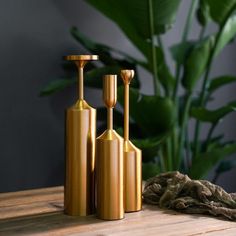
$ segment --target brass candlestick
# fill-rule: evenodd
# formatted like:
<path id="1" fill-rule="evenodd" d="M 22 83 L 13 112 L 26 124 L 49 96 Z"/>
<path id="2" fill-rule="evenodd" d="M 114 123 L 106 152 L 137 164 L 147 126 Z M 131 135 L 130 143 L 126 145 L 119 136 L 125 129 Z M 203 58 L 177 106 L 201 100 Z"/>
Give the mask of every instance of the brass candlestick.
<path id="1" fill-rule="evenodd" d="M 121 77 L 124 83 L 124 204 L 125 212 L 131 212 L 138 211 L 142 209 L 142 155 L 141 150 L 134 146 L 129 139 L 129 85 L 134 75 L 134 70 L 121 70 Z"/>
<path id="2" fill-rule="evenodd" d="M 74 216 L 85 216 L 94 212 L 94 204 L 95 200 L 94 189 L 94 179 L 95 157 L 96 120 L 96 110 L 88 105 L 84 99 L 83 87 L 83 68 L 88 61 L 94 60 L 98 60 L 98 55 L 71 55 L 65 57 L 65 60 L 74 61 L 78 69 L 78 100 L 73 106 L 67 109 L 66 116 L 66 166 L 64 206 L 66 214 Z"/>
<path id="3" fill-rule="evenodd" d="M 103 99 L 105 104 L 107 108 L 107 130 L 100 136 L 96 140 L 96 170 L 97 192 L 97 212 L 98 218 L 108 220 L 116 220 L 124 218 L 123 191 L 123 140 L 113 129 L 113 107 L 115 106 L 117 99 L 117 79 L 116 75 L 105 75 L 103 83 Z"/>

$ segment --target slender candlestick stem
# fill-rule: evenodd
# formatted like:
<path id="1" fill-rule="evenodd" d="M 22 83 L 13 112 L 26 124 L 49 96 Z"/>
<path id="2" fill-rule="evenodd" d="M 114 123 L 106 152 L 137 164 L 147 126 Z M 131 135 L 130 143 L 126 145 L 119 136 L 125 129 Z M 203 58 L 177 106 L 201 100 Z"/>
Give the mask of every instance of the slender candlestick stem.
<path id="1" fill-rule="evenodd" d="M 78 97 L 81 101 L 82 100 L 84 99 L 84 87 L 83 83 L 84 81 L 83 66 L 82 66 L 77 69 L 79 70 L 78 77 Z"/>
<path id="2" fill-rule="evenodd" d="M 69 55 L 64 57 L 64 59 L 68 61 L 72 61 L 76 64 L 78 71 L 77 85 L 77 89 L 78 99 L 80 100 L 84 100 L 84 70 L 83 72 L 84 67 L 87 63 L 89 61 L 93 61 L 98 60 L 98 55 Z"/>
<path id="3" fill-rule="evenodd" d="M 110 130 L 114 129 L 113 128 L 113 108 L 107 108 L 107 128 Z"/>
<path id="4" fill-rule="evenodd" d="M 129 84 L 125 84 L 124 87 L 124 141 L 128 141 L 129 139 Z"/>
<path id="5" fill-rule="evenodd" d="M 128 141 L 129 139 L 129 85 L 131 81 L 134 76 L 134 70 L 121 70 L 121 77 L 124 83 L 124 141 Z"/>

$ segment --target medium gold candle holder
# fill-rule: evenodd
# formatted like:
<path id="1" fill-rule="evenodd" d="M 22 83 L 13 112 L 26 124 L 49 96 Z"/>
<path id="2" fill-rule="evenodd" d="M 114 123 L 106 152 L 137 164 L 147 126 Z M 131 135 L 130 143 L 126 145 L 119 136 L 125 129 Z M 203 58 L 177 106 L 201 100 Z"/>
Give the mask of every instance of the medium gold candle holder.
<path id="1" fill-rule="evenodd" d="M 96 140 L 96 170 L 97 192 L 97 214 L 98 218 L 106 220 L 116 220 L 124 218 L 123 191 L 123 140 L 113 129 L 113 107 L 115 106 L 117 99 L 117 75 L 105 75 L 103 81 L 103 99 L 105 104 L 107 108 L 107 130 L 100 136 Z"/>
<path id="2" fill-rule="evenodd" d="M 95 149 L 96 127 L 96 110 L 87 104 L 84 99 L 83 72 L 83 68 L 88 61 L 94 60 L 98 60 L 98 55 L 71 55 L 65 57 L 65 60 L 76 62 L 75 63 L 78 69 L 78 99 L 75 104 L 66 111 L 66 172 L 65 179 L 64 202 L 64 209 L 66 214 L 74 216 L 85 216 L 94 213 L 95 204 L 94 178 L 95 158 Z"/>
<path id="3" fill-rule="evenodd" d="M 141 150 L 134 146 L 129 139 L 129 85 L 131 81 L 134 76 L 134 70 L 121 70 L 121 77 L 124 83 L 124 204 L 125 212 L 129 212 L 140 211 L 142 208 L 142 155 Z"/>

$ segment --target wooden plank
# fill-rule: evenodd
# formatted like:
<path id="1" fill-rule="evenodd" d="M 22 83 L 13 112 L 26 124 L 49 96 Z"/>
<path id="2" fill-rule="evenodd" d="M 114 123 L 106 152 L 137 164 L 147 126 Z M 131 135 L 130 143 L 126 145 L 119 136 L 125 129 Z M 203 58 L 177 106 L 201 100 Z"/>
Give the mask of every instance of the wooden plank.
<path id="1" fill-rule="evenodd" d="M 44 202 L 57 199 L 62 199 L 63 197 L 63 187 L 61 186 L 59 187 L 55 187 L 40 189 L 22 191 L 11 193 L 13 192 L 7 193 L 1 193 L 0 196 L 0 208 L 10 206 L 14 206 L 24 204 L 29 204 L 33 202 Z"/>
<path id="2" fill-rule="evenodd" d="M 171 235 L 191 236 L 200 235 L 213 236 L 222 235 L 231 236 L 236 235 L 236 223 L 210 217 L 195 215 L 189 215 L 177 213 L 173 211 L 160 209 L 156 206 L 144 205 L 144 209 L 139 212 L 126 214 L 125 219 L 118 221 L 105 221 L 97 219 L 94 215 L 86 217 L 74 217 L 63 215 L 63 187 L 56 188 L 29 191 L 25 191 L 20 193 L 0 194 L 0 201 L 3 199 L 4 203 L 0 203 L 0 235 L 51 235 L 69 235 L 73 236 L 80 235 L 125 235 L 133 235 L 137 236 L 142 235 L 146 235 L 150 236 L 154 235 L 173 236 Z M 8 196 L 9 202 L 7 200 Z"/>

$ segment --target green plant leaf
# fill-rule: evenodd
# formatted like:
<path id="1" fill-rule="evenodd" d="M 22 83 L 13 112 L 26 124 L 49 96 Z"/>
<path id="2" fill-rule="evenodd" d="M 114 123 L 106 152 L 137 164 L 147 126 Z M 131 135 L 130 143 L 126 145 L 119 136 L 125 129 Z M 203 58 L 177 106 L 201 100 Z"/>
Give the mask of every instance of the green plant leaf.
<path id="1" fill-rule="evenodd" d="M 84 74 L 85 78 L 84 82 L 85 86 L 93 88 L 97 88 L 101 89 L 102 87 L 102 77 L 106 74 L 120 74 L 120 70 L 123 69 L 118 65 L 114 65 L 116 66 L 108 66 L 96 68 L 89 71 Z M 55 80 L 51 82 L 44 88 L 40 91 L 40 96 L 47 96 L 63 90 L 64 89 L 76 83 L 76 78 L 70 78 L 66 79 L 61 79 Z M 136 74 L 134 79 L 131 85 L 132 87 L 139 88 L 140 84 L 137 74 Z M 122 85 L 122 81 L 120 78 L 118 81 L 118 85 Z"/>
<path id="2" fill-rule="evenodd" d="M 151 58 L 151 44 L 146 41 L 146 39 L 151 39 L 152 36 L 150 31 L 149 6 L 148 1 L 124 0 L 98 0 L 85 0 L 117 24 L 121 29 L 134 44 L 147 58 Z M 173 24 L 175 20 L 176 13 L 180 4 L 180 0 L 152 0 L 154 21 L 153 19 L 155 35 L 166 32 Z"/>
<path id="3" fill-rule="evenodd" d="M 236 82 L 236 78 L 235 76 L 225 75 L 226 76 L 222 76 L 212 79 L 209 84 L 208 88 L 208 92 L 211 93 L 212 93 L 223 86 L 233 82 Z"/>
<path id="4" fill-rule="evenodd" d="M 165 91 L 165 92 L 168 96 L 172 91 L 174 87 L 175 81 L 175 79 L 171 73 L 168 66 L 167 65 L 164 53 L 160 47 L 154 47 L 156 48 L 157 62 L 158 60 L 157 68 L 158 78 Z M 142 66 L 148 70 L 152 73 L 153 73 L 152 63 L 148 63 L 150 64 L 143 64 Z"/>
<path id="5" fill-rule="evenodd" d="M 59 80 L 55 80 L 51 82 L 44 88 L 40 91 L 40 96 L 47 96 L 59 91 L 61 91 L 70 86 L 76 83 L 76 79 L 57 79 Z"/>
<path id="6" fill-rule="evenodd" d="M 117 127 L 123 127 L 124 122 L 124 118 L 122 113 L 119 111 L 115 109 L 113 111 L 114 122 L 114 126 Z M 100 121 L 106 121 L 107 119 L 107 108 L 105 107 L 101 107 L 97 108 L 97 120 Z"/>
<path id="7" fill-rule="evenodd" d="M 142 163 L 142 176 L 143 180 L 147 180 L 147 179 L 152 177 L 155 176 L 160 173 L 160 168 L 156 163 L 150 162 L 148 163 Z"/>
<path id="8" fill-rule="evenodd" d="M 85 0 L 92 5 L 112 20 L 116 22 L 125 33 L 131 28 L 139 35 L 144 39 L 150 39 L 149 12 L 149 6 L 148 1 L 138 1 L 132 0 L 128 1 L 122 0 L 117 1 L 115 0 L 102 0 L 98 1 L 94 0 Z M 157 34 L 166 32 L 167 30 L 171 28 L 175 20 L 176 14 L 181 0 L 152 0 L 155 32 Z"/>
<path id="9" fill-rule="evenodd" d="M 175 116 L 174 109 L 175 111 L 174 105 L 171 99 L 167 98 L 163 98 L 158 96 L 150 96 L 141 94 L 137 89 L 130 88 L 130 116 L 137 124 L 145 135 L 149 137 L 164 136 L 171 130 L 174 122 Z M 118 100 L 121 105 L 123 105 L 123 86 L 118 89 Z"/>
<path id="10" fill-rule="evenodd" d="M 202 141 L 202 146 L 201 150 L 204 151 L 213 151 L 213 150 L 222 146 L 222 140 L 224 137 L 224 135 L 222 134 L 215 137 L 213 137 L 208 141 L 209 140 L 205 140 L 203 143 Z"/>
<path id="11" fill-rule="evenodd" d="M 132 139 L 133 144 L 139 148 L 142 149 L 157 148 L 158 145 L 160 145 L 165 137 L 161 136 L 159 136 L 155 137 L 142 139 Z"/>
<path id="12" fill-rule="evenodd" d="M 215 49 L 214 56 L 217 56 L 221 51 L 228 43 L 232 41 L 236 34 L 236 16 L 235 12 L 234 12 L 231 17 L 228 18 L 222 29 Z"/>
<path id="13" fill-rule="evenodd" d="M 208 152 L 202 153 L 200 153 L 197 157 L 193 159 L 192 166 L 191 166 L 189 174 L 192 178 L 197 179 L 203 178 L 219 161 L 228 156 L 236 152 L 236 144 L 228 144 L 230 145 L 226 145 Z"/>
<path id="14" fill-rule="evenodd" d="M 191 116 L 203 122 L 207 122 L 214 123 L 220 122 L 223 118 L 225 116 L 230 113 L 234 111 L 236 111 L 236 102 L 231 102 L 223 107 L 222 107 L 215 110 L 209 110 L 205 108 L 199 107 L 193 107 L 190 112 Z"/>
<path id="15" fill-rule="evenodd" d="M 219 163 L 218 167 L 217 167 L 215 172 L 218 174 L 222 174 L 224 172 L 229 171 L 235 168 L 236 166 L 236 160 L 223 160 Z"/>
<path id="16" fill-rule="evenodd" d="M 165 94 L 168 95 L 171 93 L 172 93 L 174 87 L 175 81 L 175 79 L 171 73 L 168 66 L 167 65 L 165 60 L 163 57 L 163 60 L 157 60 L 158 62 L 157 70 L 158 76 L 158 78 L 165 91 Z"/>
<path id="17" fill-rule="evenodd" d="M 114 65 L 116 66 L 110 66 L 100 67 L 89 71 L 85 73 L 85 77 L 84 82 L 85 86 L 91 87 L 93 88 L 97 88 L 101 89 L 103 85 L 102 86 L 103 81 L 102 79 L 105 74 L 119 74 L 121 69 L 122 68 L 118 65 Z M 123 82 L 120 80 L 118 80 L 118 84 L 120 84 Z M 139 83 L 139 81 L 137 80 L 134 81 L 137 83 Z"/>
<path id="18" fill-rule="evenodd" d="M 187 90 L 192 91 L 194 88 L 197 82 L 201 77 L 205 69 L 208 62 L 208 60 L 213 43 L 213 37 L 209 37 L 201 42 L 196 44 L 195 45 L 189 53 L 185 61 L 184 65 L 184 69 L 183 82 L 182 80 L 183 85 Z"/>
<path id="19" fill-rule="evenodd" d="M 93 54 L 98 54 L 99 56 L 99 61 L 101 61 L 106 65 L 117 65 L 117 64 L 119 60 L 114 59 L 112 55 L 111 56 L 111 52 L 114 52 L 122 56 L 131 63 L 140 64 L 145 63 L 139 61 L 127 54 L 126 53 L 114 48 L 108 46 L 104 44 L 98 43 L 94 41 L 87 37 L 79 31 L 76 27 L 72 27 L 70 31 L 71 31 L 72 36 L 89 51 Z"/>
<path id="20" fill-rule="evenodd" d="M 200 0 L 199 3 L 199 8 L 197 10 L 197 16 L 196 14 L 199 23 L 204 27 L 209 23 L 211 17 L 210 16 L 210 8 L 206 1 L 204 0 Z"/>
<path id="21" fill-rule="evenodd" d="M 183 86 L 187 89 L 191 91 L 193 90 L 195 86 L 197 81 L 201 78 L 201 76 L 205 70 L 209 58 L 210 52 L 216 39 L 217 41 L 215 47 L 213 56 L 216 57 L 231 40 L 235 37 L 236 33 L 236 15 L 234 11 L 230 17 L 225 21 L 220 30 L 217 36 L 213 35 L 203 41 L 198 43 L 192 48 L 188 45 L 183 44 L 176 48 L 176 47 L 172 49 L 172 53 L 175 59 L 181 61 L 182 63 L 185 58 L 184 71 L 183 82 Z M 186 57 L 186 52 L 189 46 L 191 50 Z"/>
<path id="22" fill-rule="evenodd" d="M 205 0 L 205 3 L 208 4 L 210 12 L 210 14 L 212 18 L 216 23 L 221 24 L 222 24 L 225 19 L 229 13 L 236 3 L 236 0 L 222 0 L 218 1 L 214 0 Z"/>
<path id="23" fill-rule="evenodd" d="M 179 64 L 184 64 L 188 54 L 194 46 L 197 43 L 194 41 L 185 41 L 187 42 L 182 42 L 174 45 L 170 47 L 170 50 L 173 60 Z"/>

